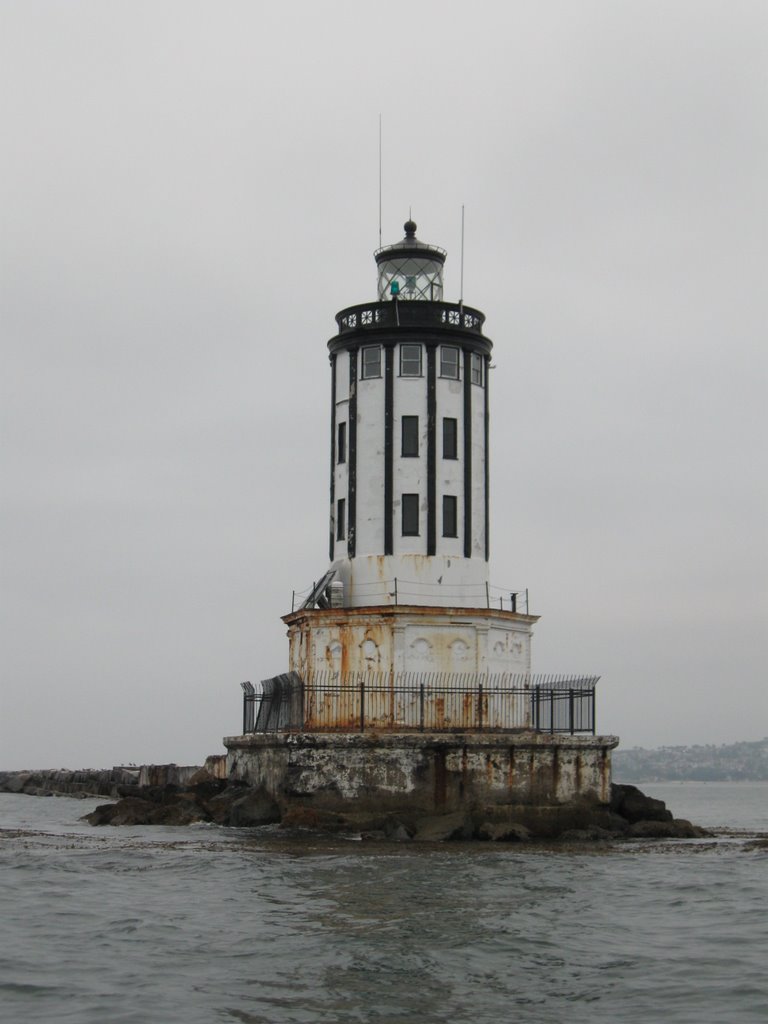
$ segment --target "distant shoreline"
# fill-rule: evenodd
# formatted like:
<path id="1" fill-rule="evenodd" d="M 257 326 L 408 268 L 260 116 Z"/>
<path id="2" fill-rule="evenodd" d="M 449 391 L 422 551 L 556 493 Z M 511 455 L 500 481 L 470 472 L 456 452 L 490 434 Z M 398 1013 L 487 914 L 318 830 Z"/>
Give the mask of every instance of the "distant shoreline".
<path id="1" fill-rule="evenodd" d="M 612 768 L 614 780 L 624 782 L 768 782 L 768 738 L 753 742 L 743 742 L 719 745 L 669 746 L 656 749 L 634 748 L 616 750 L 612 757 Z"/>
<path id="2" fill-rule="evenodd" d="M 679 775 L 671 777 L 656 775 L 629 775 L 625 772 L 613 772 L 612 780 L 618 785 L 652 785 L 656 783 L 664 783 L 664 785 L 673 785 L 677 782 L 684 786 L 692 782 L 699 782 L 703 785 L 722 783 L 734 784 L 742 782 L 746 784 L 758 782 L 768 783 L 768 778 L 684 778 Z"/>

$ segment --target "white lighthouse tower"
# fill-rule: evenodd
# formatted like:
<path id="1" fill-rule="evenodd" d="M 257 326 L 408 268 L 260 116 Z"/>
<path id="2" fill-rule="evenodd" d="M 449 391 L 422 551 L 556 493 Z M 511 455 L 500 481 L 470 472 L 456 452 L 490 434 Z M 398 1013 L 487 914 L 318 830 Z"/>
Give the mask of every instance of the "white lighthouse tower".
<path id="1" fill-rule="evenodd" d="M 443 302 L 443 273 L 446 251 L 417 239 L 415 222 L 407 221 L 403 240 L 377 250 L 378 287 L 376 300 L 348 307 L 337 314 L 338 332 L 329 342 L 331 373 L 330 566 L 297 610 L 284 617 L 290 637 L 290 668 L 308 684 L 317 674 L 384 673 L 445 673 L 454 676 L 518 676 L 530 672 L 530 627 L 536 621 L 516 592 L 489 584 L 489 368 L 492 343 L 483 333 L 484 313 L 463 304 Z"/>
<path id="2" fill-rule="evenodd" d="M 329 560 L 283 621 L 289 629 L 289 670 L 254 685 L 243 682 L 243 735 L 225 738 L 228 776 L 262 788 L 283 810 L 406 815 L 463 812 L 467 834 L 475 834 L 479 822 L 520 823 L 543 834 L 556 834 L 581 806 L 605 807 L 610 797 L 610 753 L 618 739 L 595 735 L 594 676 L 531 676 L 531 630 L 538 617 L 529 614 L 526 593 L 492 585 L 489 573 L 489 372 L 492 343 L 483 333 L 484 316 L 479 310 L 443 299 L 444 250 L 419 240 L 409 219 L 403 240 L 375 252 L 379 284 L 376 299 L 343 309 L 336 316 L 338 330 L 328 343 L 331 371 Z"/>

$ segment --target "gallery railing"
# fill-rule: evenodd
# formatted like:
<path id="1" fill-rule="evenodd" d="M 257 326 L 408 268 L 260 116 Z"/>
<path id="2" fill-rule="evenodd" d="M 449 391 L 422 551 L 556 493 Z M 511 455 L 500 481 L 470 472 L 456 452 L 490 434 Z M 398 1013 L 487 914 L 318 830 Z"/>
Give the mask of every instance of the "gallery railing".
<path id="1" fill-rule="evenodd" d="M 369 674 L 342 678 L 332 673 L 318 673 L 307 683 L 296 673 L 286 673 L 261 682 L 259 690 L 250 683 L 243 683 L 243 732 L 405 732 L 530 731 L 573 734 L 595 732 L 595 687 L 598 676 L 474 675 L 404 673 L 400 674 Z"/>
<path id="2" fill-rule="evenodd" d="M 355 584 L 355 590 L 362 605 L 389 605 L 422 606 L 434 604 L 442 607 L 455 601 L 461 607 L 487 608 L 529 615 L 529 596 L 527 588 L 504 587 L 489 583 L 440 585 L 441 584 L 397 578 L 389 580 L 379 580 Z M 291 613 L 301 608 L 326 607 L 331 603 L 325 589 L 333 576 L 332 572 L 302 591 L 293 590 L 291 598 Z"/>
<path id="3" fill-rule="evenodd" d="M 467 331 L 481 336 L 485 317 L 481 311 L 462 304 L 456 304 L 439 301 L 405 301 L 370 302 L 349 307 L 335 315 L 340 334 L 347 334 L 354 331 L 376 331 L 382 328 L 405 327 L 429 328 L 433 330 Z"/>

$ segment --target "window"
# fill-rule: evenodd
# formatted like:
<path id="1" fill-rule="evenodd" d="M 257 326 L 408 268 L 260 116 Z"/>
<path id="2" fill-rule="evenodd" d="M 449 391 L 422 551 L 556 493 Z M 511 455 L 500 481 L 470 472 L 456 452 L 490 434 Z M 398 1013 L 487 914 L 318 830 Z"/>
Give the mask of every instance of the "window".
<path id="1" fill-rule="evenodd" d="M 419 536 L 419 494 L 402 494 L 402 536 Z"/>
<path id="2" fill-rule="evenodd" d="M 340 541 L 345 539 L 345 499 L 338 499 L 337 504 L 336 531 L 336 539 Z"/>
<path id="3" fill-rule="evenodd" d="M 483 356 L 476 354 L 472 354 L 471 359 L 471 382 L 476 385 L 483 386 L 483 372 L 484 368 L 483 363 Z"/>
<path id="4" fill-rule="evenodd" d="M 440 365 L 440 376 L 457 380 L 459 379 L 459 365 L 460 351 L 457 347 L 449 346 L 441 346 Z"/>
<path id="5" fill-rule="evenodd" d="M 444 459 L 457 459 L 457 420 L 454 418 L 443 418 L 443 443 L 442 454 Z"/>
<path id="6" fill-rule="evenodd" d="M 417 344 L 402 344 L 400 347 L 400 375 L 410 377 L 418 377 L 422 375 L 422 346 Z"/>
<path id="7" fill-rule="evenodd" d="M 457 537 L 457 496 L 443 495 L 443 537 Z"/>
<path id="8" fill-rule="evenodd" d="M 346 462 L 346 422 L 340 422 L 338 425 L 337 448 L 337 462 L 340 464 Z"/>
<path id="9" fill-rule="evenodd" d="M 401 433 L 402 437 L 402 444 L 401 451 L 402 457 L 418 457 L 419 453 L 419 416 L 403 416 L 401 421 L 402 427 Z"/>
<path id="10" fill-rule="evenodd" d="M 376 378 L 381 376 L 381 346 L 367 346 L 362 349 L 362 379 Z"/>

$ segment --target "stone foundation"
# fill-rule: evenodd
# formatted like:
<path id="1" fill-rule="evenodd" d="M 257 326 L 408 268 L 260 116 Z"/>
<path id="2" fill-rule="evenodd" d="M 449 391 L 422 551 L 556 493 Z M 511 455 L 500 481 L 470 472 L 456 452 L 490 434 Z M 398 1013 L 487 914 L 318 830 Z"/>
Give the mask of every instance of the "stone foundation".
<path id="1" fill-rule="evenodd" d="M 311 807 L 322 811 L 424 815 L 464 812 L 526 820 L 549 815 L 560 819 L 569 807 L 608 808 L 611 795 L 611 751 L 619 742 L 614 736 L 554 735 L 526 732 L 513 734 L 481 733 L 468 734 L 296 733 L 255 734 L 225 738 L 228 778 L 257 787 L 276 801 L 283 811 L 294 806 Z"/>

